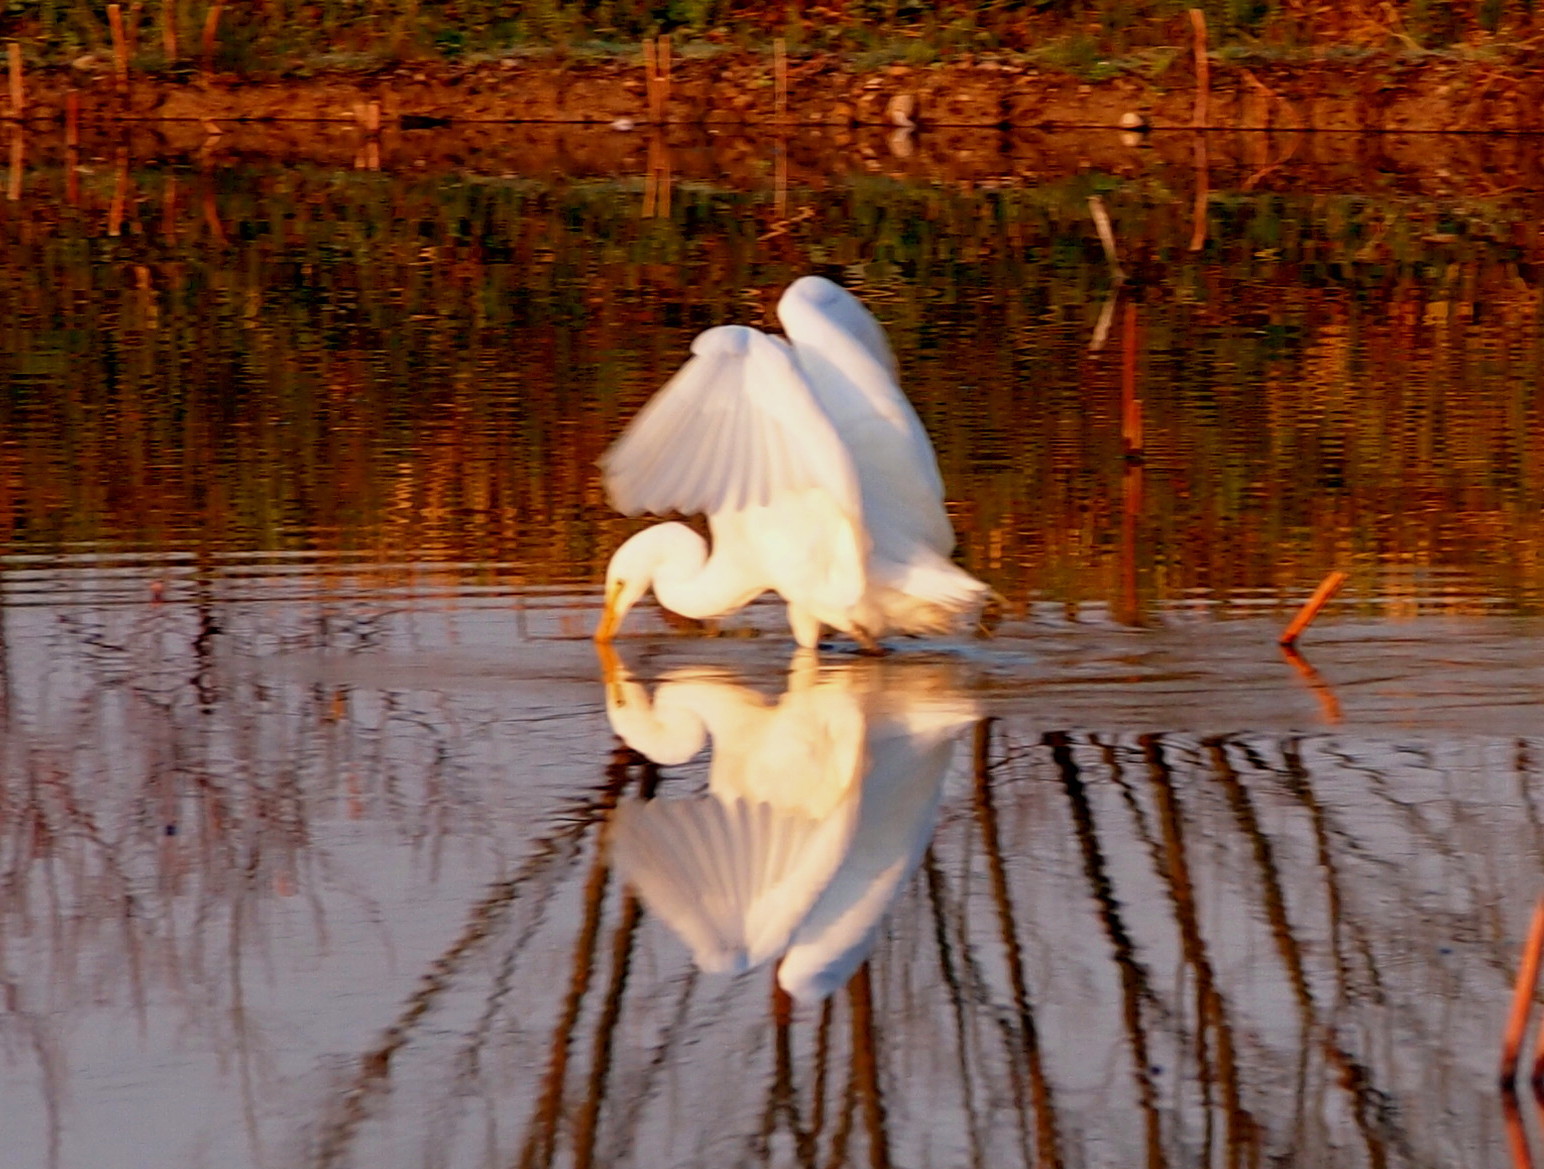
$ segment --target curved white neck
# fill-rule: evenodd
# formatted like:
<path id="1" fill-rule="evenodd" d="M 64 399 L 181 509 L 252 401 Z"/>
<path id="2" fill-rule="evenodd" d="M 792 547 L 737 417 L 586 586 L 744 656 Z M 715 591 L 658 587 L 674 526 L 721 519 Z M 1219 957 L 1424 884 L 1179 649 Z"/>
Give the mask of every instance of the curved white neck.
<path id="1" fill-rule="evenodd" d="M 700 540 L 689 559 L 683 552 L 659 565 L 654 574 L 653 586 L 656 597 L 665 608 L 686 617 L 701 619 L 719 616 L 743 607 L 766 589 L 768 585 L 750 581 L 746 566 L 731 563 L 721 556 L 708 556 L 707 543 Z"/>

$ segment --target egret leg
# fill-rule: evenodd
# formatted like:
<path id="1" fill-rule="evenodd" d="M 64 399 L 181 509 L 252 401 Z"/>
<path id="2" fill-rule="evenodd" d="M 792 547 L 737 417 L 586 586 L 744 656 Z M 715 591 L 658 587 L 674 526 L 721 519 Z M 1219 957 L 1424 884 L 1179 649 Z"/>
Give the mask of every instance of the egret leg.
<path id="1" fill-rule="evenodd" d="M 994 590 L 988 596 L 979 612 L 975 636 L 983 639 L 993 637 L 1004 616 L 1007 600 Z"/>
<path id="2" fill-rule="evenodd" d="M 791 657 L 788 669 L 788 693 L 806 693 L 817 684 L 819 676 L 819 661 L 818 652 L 814 649 L 800 646 Z"/>
<path id="3" fill-rule="evenodd" d="M 817 648 L 821 631 L 821 621 L 811 613 L 790 603 L 787 607 L 788 621 L 797 643 L 801 648 L 812 649 Z"/>

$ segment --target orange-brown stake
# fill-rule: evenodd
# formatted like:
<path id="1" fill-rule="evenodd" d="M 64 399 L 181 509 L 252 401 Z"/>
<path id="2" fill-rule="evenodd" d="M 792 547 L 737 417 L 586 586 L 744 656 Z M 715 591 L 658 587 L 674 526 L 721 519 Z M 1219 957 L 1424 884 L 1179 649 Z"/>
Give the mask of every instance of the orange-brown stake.
<path id="1" fill-rule="evenodd" d="M 1279 645 L 1291 646 L 1314 619 L 1321 610 L 1342 586 L 1347 578 L 1347 573 L 1337 570 L 1328 575 L 1294 618 L 1279 639 Z"/>
<path id="2" fill-rule="evenodd" d="M 1528 937 L 1523 950 L 1521 966 L 1515 986 L 1513 999 L 1504 1037 L 1501 1076 L 1503 1086 L 1511 1085 L 1514 1081 L 1522 1044 L 1537 982 L 1541 955 L 1544 950 L 1544 896 L 1536 905 Z"/>

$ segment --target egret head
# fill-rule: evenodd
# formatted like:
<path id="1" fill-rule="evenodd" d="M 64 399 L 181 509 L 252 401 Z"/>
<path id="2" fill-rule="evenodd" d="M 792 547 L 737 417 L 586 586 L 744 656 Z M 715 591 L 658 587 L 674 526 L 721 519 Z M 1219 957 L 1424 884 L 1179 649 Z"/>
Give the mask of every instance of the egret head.
<path id="1" fill-rule="evenodd" d="M 673 568 L 687 569 L 700 566 L 704 558 L 705 545 L 701 537 L 682 523 L 665 523 L 646 528 L 623 543 L 612 556 L 607 567 L 602 618 L 594 636 L 597 641 L 611 641 L 629 610 L 653 587 L 662 569 Z"/>

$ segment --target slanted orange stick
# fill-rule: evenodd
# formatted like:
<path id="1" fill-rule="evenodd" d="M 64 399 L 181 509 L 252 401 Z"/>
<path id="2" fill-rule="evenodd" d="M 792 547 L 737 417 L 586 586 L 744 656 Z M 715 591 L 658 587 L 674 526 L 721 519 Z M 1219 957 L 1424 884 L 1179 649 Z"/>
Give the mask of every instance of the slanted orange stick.
<path id="1" fill-rule="evenodd" d="M 1514 1081 L 1524 1035 L 1538 978 L 1541 954 L 1544 950 L 1544 897 L 1541 897 L 1535 908 L 1529 933 L 1524 949 L 1504 1038 L 1501 1072 L 1501 1082 L 1504 1087 L 1511 1085 Z"/>
<path id="2" fill-rule="evenodd" d="M 1294 618 L 1279 639 L 1279 644 L 1285 646 L 1292 645 L 1344 583 L 1347 578 L 1347 573 L 1337 570 L 1328 575 Z"/>
<path id="3" fill-rule="evenodd" d="M 1333 690 L 1314 667 L 1292 645 L 1281 645 L 1281 652 L 1287 661 L 1307 684 L 1318 700 L 1327 723 L 1334 725 L 1341 721 L 1342 713 L 1338 699 Z"/>
<path id="4" fill-rule="evenodd" d="M 1504 1125 L 1506 1130 L 1513 1169 L 1534 1169 L 1528 1144 L 1526 1131 L 1516 1095 L 1507 1084 L 1502 1091 L 1502 1104 Z"/>

